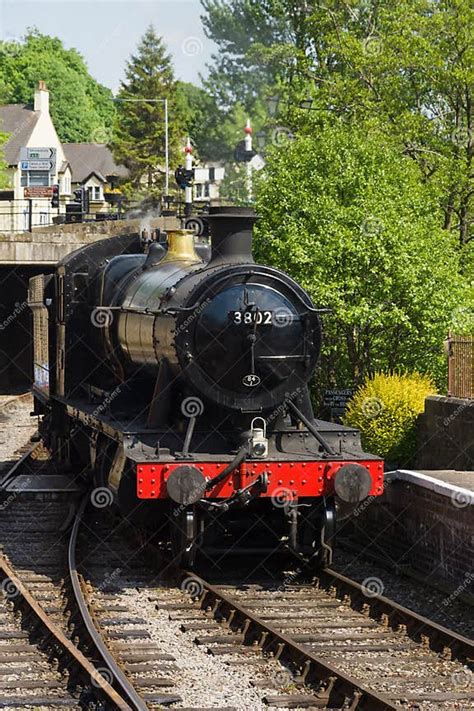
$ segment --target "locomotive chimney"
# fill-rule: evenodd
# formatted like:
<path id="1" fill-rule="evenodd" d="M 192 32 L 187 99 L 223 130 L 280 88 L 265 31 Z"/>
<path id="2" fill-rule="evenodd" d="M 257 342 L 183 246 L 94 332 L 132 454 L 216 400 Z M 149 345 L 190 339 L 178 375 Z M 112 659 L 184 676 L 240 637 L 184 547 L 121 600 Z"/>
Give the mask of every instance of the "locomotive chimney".
<path id="1" fill-rule="evenodd" d="M 234 263 L 244 263 L 253 262 L 252 251 L 252 236 L 253 226 L 257 219 L 255 212 L 249 208 L 237 207 L 211 207 L 210 212 L 207 218 L 209 224 L 211 239 L 211 262 Z"/>

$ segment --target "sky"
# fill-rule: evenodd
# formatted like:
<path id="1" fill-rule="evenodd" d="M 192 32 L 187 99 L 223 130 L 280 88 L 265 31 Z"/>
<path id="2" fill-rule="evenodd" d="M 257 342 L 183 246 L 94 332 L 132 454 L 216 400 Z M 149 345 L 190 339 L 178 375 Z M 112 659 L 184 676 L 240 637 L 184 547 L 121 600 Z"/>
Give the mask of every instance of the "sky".
<path id="1" fill-rule="evenodd" d="M 200 0 L 93 0 L 0 0 L 0 39 L 20 39 L 28 27 L 36 26 L 42 33 L 58 36 L 67 48 L 75 47 L 84 56 L 91 74 L 101 83 L 116 91 L 121 80 L 126 59 L 132 54 L 150 22 L 163 38 L 173 59 L 176 78 L 199 84 L 199 74 L 206 74 L 206 67 L 216 46 L 205 36 L 200 18 L 201 10 Z"/>

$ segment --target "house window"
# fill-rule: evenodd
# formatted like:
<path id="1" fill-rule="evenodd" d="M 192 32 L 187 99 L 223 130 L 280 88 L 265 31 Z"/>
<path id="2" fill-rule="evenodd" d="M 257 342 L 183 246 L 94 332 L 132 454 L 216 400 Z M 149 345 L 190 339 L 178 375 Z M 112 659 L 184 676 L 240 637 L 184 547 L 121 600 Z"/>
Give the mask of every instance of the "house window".
<path id="1" fill-rule="evenodd" d="M 102 199 L 101 191 L 101 187 L 99 186 L 90 186 L 88 189 L 89 197 L 90 201 L 101 201 Z"/>
<path id="2" fill-rule="evenodd" d="M 40 212 L 40 216 L 39 214 L 40 220 L 40 225 L 47 225 L 48 221 L 48 213 L 46 212 Z"/>
<path id="3" fill-rule="evenodd" d="M 202 184 L 196 184 L 196 198 L 201 198 L 202 196 Z"/>
<path id="4" fill-rule="evenodd" d="M 210 187 L 208 183 L 207 182 L 204 186 L 204 197 L 209 197 L 210 195 Z"/>
<path id="5" fill-rule="evenodd" d="M 215 181 L 215 167 L 211 167 L 210 169 L 209 167 L 209 179 L 211 182 Z"/>

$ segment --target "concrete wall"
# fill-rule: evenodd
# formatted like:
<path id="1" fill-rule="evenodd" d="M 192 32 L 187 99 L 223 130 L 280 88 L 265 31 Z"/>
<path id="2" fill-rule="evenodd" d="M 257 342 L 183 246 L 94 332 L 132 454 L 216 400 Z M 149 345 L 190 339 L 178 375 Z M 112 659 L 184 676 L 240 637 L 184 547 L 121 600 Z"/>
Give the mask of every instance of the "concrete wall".
<path id="1" fill-rule="evenodd" d="M 474 470 L 474 400 L 440 396 L 429 396 L 425 402 L 425 411 L 420 419 L 419 430 L 419 442 L 417 458 L 417 467 L 421 469 L 443 469 Z"/>
<path id="2" fill-rule="evenodd" d="M 38 264 L 53 265 L 72 251 L 92 242 L 114 235 L 137 232 L 145 229 L 149 230 L 159 228 L 163 230 L 179 227 L 179 221 L 173 217 L 161 217 L 152 219 L 146 218 L 130 220 L 63 225 L 35 229 L 32 233 L 0 233 L 0 265 L 33 265 Z"/>

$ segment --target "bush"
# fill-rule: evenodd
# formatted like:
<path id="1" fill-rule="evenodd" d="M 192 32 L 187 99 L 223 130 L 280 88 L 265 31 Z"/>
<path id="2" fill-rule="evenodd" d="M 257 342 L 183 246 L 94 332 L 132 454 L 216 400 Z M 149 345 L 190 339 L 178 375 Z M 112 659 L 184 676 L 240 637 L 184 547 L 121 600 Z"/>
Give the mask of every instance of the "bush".
<path id="1" fill-rule="evenodd" d="M 435 386 L 430 378 L 416 373 L 401 375 L 396 374 L 386 375 L 380 373 L 366 379 L 364 384 L 360 386 L 349 403 L 344 419 L 344 424 L 358 428 L 361 432 L 363 446 L 367 451 L 380 456 L 391 462 L 406 465 L 412 461 L 416 451 L 417 418 L 424 410 L 424 403 L 427 396 L 436 392 Z"/>

